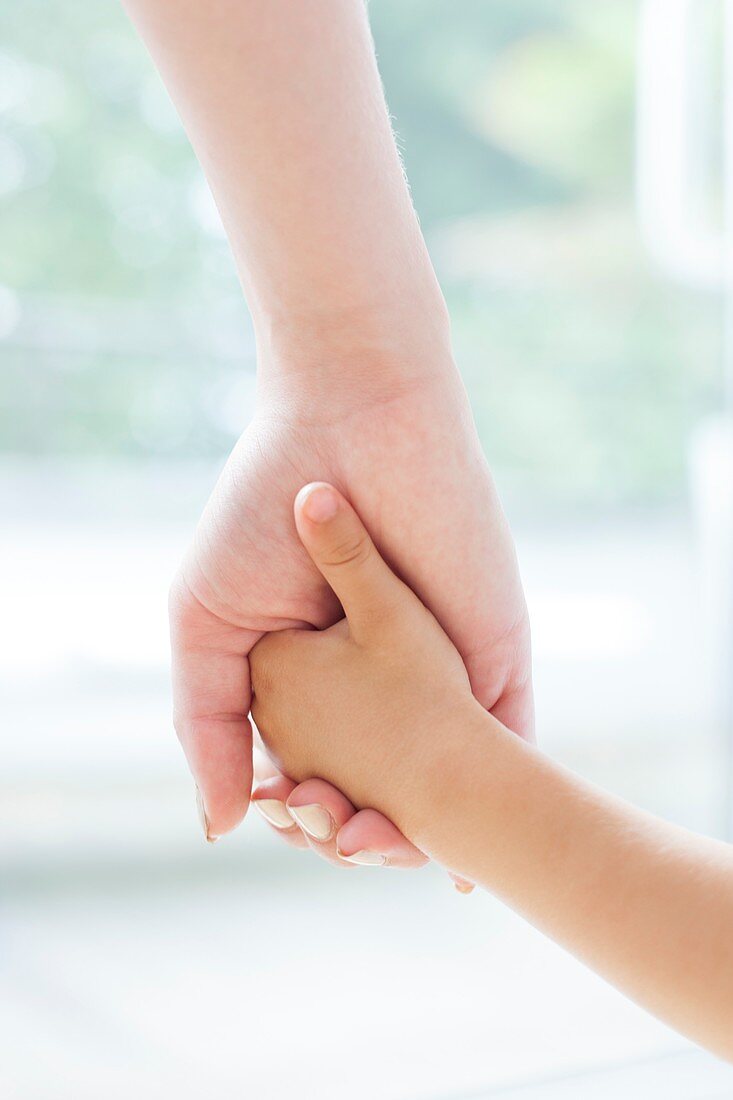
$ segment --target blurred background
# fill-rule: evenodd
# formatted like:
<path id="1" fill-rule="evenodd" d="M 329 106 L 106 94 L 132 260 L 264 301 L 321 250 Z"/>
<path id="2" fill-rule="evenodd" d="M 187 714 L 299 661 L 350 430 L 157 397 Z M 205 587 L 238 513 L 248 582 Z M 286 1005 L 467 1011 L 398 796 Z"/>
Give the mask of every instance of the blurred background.
<path id="1" fill-rule="evenodd" d="M 212 199 L 158 76 L 120 8 L 110 0 L 29 0 L 0 9 L 0 605 L 0 879 L 0 1088 L 8 1100 L 242 1096 L 445 1100 L 468 1096 L 678 1098 L 733 1097 L 733 1072 L 693 1051 L 487 896 L 458 897 L 439 871 L 343 873 L 278 844 L 257 819 L 212 850 L 201 843 L 190 780 L 169 720 L 165 592 L 220 466 L 252 412 L 255 361 L 249 320 Z M 455 350 L 518 542 L 534 631 L 539 732 L 543 748 L 593 780 L 681 823 L 723 835 L 730 805 L 729 582 L 733 449 L 726 424 L 733 388 L 733 143 L 733 25 L 724 0 L 463 0 L 371 0 L 370 9 L 381 69 L 416 204 L 454 319 Z"/>

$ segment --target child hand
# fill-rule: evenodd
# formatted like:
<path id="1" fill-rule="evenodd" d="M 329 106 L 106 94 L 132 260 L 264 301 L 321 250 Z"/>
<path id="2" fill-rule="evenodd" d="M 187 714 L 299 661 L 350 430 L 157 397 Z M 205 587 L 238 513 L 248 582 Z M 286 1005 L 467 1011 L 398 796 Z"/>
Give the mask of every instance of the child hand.
<path id="1" fill-rule="evenodd" d="M 466 718 L 482 709 L 473 697 L 464 664 L 453 644 L 416 595 L 388 569 L 351 505 L 330 485 L 318 483 L 304 487 L 295 500 L 295 519 L 300 540 L 342 604 L 347 617 L 324 631 L 287 630 L 266 635 L 250 652 L 253 692 L 252 714 L 269 753 L 282 771 L 298 781 L 317 775 L 337 785 L 356 805 L 375 807 L 388 815 L 406 832 L 419 818 L 429 791 L 443 773 L 448 752 L 453 750 L 453 734 L 467 725 Z"/>
<path id="2" fill-rule="evenodd" d="M 297 531 L 308 553 L 341 602 L 347 618 L 321 632 L 288 631 L 267 635 L 251 653 L 254 692 L 253 714 L 270 752 L 296 780 L 316 774 L 337 784 L 357 806 L 371 805 L 393 821 L 424 853 L 480 883 L 621 988 L 684 1033 L 732 1060 L 731 1020 L 733 1016 L 733 853 L 730 845 L 686 832 L 603 793 L 513 736 L 472 697 L 463 661 L 441 628 L 414 593 L 391 573 L 350 505 L 332 487 L 321 483 L 301 489 L 295 505 Z"/>

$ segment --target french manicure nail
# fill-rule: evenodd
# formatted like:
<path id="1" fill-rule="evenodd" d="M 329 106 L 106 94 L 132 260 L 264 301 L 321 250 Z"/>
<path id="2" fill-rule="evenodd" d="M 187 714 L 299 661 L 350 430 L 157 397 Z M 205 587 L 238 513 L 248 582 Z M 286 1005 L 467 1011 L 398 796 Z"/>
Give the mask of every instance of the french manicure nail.
<path id="1" fill-rule="evenodd" d="M 382 866 L 386 864 L 388 858 L 383 854 L 368 850 L 360 850 L 352 854 L 347 855 L 339 851 L 340 858 L 346 861 L 356 864 L 366 866 Z"/>
<path id="2" fill-rule="evenodd" d="M 312 838 L 322 842 L 328 840 L 333 833 L 334 823 L 330 814 L 321 806 L 314 804 L 296 807 L 288 805 L 287 808 L 294 821 Z"/>
<path id="3" fill-rule="evenodd" d="M 203 798 L 197 786 L 196 789 L 196 802 L 198 814 L 203 832 L 208 843 L 215 843 L 220 837 L 211 833 L 209 820 L 206 813 Z"/>
<path id="4" fill-rule="evenodd" d="M 287 808 L 284 802 L 276 799 L 253 799 L 252 803 L 257 809 L 266 821 L 275 827 L 282 830 L 290 829 L 295 827 L 295 822 L 288 812 Z"/>

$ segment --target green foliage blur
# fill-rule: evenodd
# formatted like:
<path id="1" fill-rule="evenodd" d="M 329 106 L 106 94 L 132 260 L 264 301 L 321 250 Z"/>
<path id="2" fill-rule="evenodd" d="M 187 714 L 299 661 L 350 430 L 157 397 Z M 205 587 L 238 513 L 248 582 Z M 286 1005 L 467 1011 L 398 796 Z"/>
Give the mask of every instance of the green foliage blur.
<path id="1" fill-rule="evenodd" d="M 417 208 L 452 311 L 456 354 L 472 399 L 484 445 L 502 483 L 527 501 L 568 507 L 674 501 L 685 491 L 685 440 L 700 417 L 720 400 L 720 304 L 717 296 L 667 282 L 643 252 L 633 214 L 636 3 L 631 0 L 491 0 L 372 0 L 370 11 L 383 79 Z M 223 456 L 246 421 L 251 402 L 254 355 L 250 328 L 232 262 L 202 176 L 161 82 L 119 5 L 105 0 L 25 0 L 0 11 L 0 350 L 0 449 L 13 454 L 186 458 Z"/>

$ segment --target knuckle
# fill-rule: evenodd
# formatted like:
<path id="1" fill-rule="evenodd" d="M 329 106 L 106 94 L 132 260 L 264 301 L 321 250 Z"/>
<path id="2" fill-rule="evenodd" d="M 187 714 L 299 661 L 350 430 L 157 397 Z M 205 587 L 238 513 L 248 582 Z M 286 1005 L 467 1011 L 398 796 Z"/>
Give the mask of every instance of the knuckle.
<path id="1" fill-rule="evenodd" d="M 197 635 L 202 628 L 217 618 L 195 593 L 181 567 L 173 578 L 168 591 L 168 615 L 171 635 L 175 643 Z"/>
<path id="2" fill-rule="evenodd" d="M 335 567 L 363 564 L 371 555 L 371 541 L 363 535 L 358 535 L 347 538 L 331 547 L 326 556 L 325 564 Z"/>

